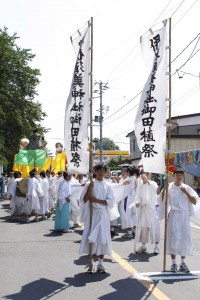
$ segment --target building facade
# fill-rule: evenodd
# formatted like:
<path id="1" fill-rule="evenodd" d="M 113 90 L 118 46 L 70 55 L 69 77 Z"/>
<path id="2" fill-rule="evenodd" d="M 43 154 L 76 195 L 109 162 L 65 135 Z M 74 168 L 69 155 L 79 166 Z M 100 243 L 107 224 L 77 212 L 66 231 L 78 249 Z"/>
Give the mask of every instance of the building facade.
<path id="1" fill-rule="evenodd" d="M 175 116 L 171 118 L 171 147 L 170 152 L 175 152 L 188 151 L 200 149 L 200 112 L 195 114 L 185 115 L 179 116 Z M 134 130 L 129 133 L 125 136 L 130 138 L 130 157 L 133 165 L 137 165 L 140 164 L 141 158 L 141 153 L 138 147 Z M 194 185 L 194 176 L 190 175 L 191 174 L 186 174 L 185 180 L 187 184 Z M 167 144 L 166 147 L 167 149 Z"/>

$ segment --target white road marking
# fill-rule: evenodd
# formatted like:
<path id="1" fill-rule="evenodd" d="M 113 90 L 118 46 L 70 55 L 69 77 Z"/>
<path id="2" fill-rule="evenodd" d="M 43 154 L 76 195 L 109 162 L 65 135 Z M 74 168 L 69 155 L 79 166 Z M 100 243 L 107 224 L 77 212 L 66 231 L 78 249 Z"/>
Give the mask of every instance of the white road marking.
<path id="1" fill-rule="evenodd" d="M 133 274 L 133 277 L 138 280 L 150 281 L 151 282 L 159 280 L 175 280 L 194 279 L 200 279 L 200 271 L 189 271 L 191 272 L 187 274 L 183 272 L 173 273 L 175 272 L 153 272 L 141 273 Z"/>
<path id="2" fill-rule="evenodd" d="M 191 222 L 190 225 L 190 227 L 198 229 L 200 229 L 200 226 L 196 225 L 195 223 Z"/>

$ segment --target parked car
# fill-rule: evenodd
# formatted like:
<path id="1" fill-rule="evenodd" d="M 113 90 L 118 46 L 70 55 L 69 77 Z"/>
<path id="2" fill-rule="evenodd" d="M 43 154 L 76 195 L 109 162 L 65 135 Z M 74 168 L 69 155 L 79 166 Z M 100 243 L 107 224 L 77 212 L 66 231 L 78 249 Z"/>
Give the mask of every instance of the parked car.
<path id="1" fill-rule="evenodd" d="M 121 174 L 121 170 L 113 170 L 112 172 L 111 170 L 111 175 L 114 176 L 120 176 Z"/>

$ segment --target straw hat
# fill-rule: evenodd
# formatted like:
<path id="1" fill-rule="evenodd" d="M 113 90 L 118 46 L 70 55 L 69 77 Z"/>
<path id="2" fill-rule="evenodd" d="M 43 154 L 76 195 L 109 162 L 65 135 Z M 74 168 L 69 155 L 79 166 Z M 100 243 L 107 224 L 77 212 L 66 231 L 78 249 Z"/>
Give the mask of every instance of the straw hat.
<path id="1" fill-rule="evenodd" d="M 28 190 L 28 179 L 23 178 L 23 180 L 22 178 L 19 182 L 18 180 L 18 187 L 20 192 L 24 194 L 26 194 Z"/>

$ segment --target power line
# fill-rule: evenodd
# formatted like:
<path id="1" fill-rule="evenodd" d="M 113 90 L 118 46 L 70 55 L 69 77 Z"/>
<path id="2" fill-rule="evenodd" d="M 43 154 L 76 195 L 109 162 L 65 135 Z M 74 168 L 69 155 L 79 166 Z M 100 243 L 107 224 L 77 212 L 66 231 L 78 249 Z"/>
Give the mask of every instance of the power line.
<path id="1" fill-rule="evenodd" d="M 186 63 L 181 64 L 183 65 L 177 69 L 173 75 L 178 71 L 190 61 L 188 60 L 190 60 L 197 54 L 200 49 L 198 49 L 194 54 L 194 51 L 196 48 L 199 42 L 200 38 L 200 35 L 198 39 L 198 40 L 195 45 L 191 53 L 188 58 L 185 62 Z"/>
<path id="2" fill-rule="evenodd" d="M 191 60 L 200 50 L 199 48 L 195 53 L 196 54 L 194 54 L 188 58 L 184 64 L 179 68 L 177 69 L 179 70 L 189 62 L 189 60 Z"/>
<path id="3" fill-rule="evenodd" d="M 181 20 L 180 18 L 178 22 L 177 20 L 177 23 L 174 24 L 172 28 L 174 28 L 185 16 L 192 8 L 197 2 L 199 0 L 196 0 L 190 7 L 186 12 L 181 18 Z"/>
<path id="4" fill-rule="evenodd" d="M 140 95 L 142 91 L 139 92 L 139 93 L 130 100 L 129 101 L 129 102 L 124 105 L 118 110 L 111 115 L 104 120 L 106 121 L 107 120 L 118 112 L 122 110 L 121 109 L 125 107 L 136 98 Z"/>
<path id="5" fill-rule="evenodd" d="M 159 15 L 153 23 L 151 27 L 154 26 L 157 21 L 161 16 L 166 9 L 168 7 L 172 0 L 170 0 L 168 3 Z"/>
<path id="6" fill-rule="evenodd" d="M 136 105 L 131 109 L 123 114 L 117 118 L 105 124 L 106 125 L 117 120 L 131 111 L 136 108 L 139 104 Z M 142 92 L 142 91 L 141 90 L 141 92 Z"/>
<path id="7" fill-rule="evenodd" d="M 111 117 L 116 114 L 120 111 L 137 97 L 142 91 L 139 93 L 133 98 L 125 105 L 123 106 L 114 113 L 104 120 L 108 120 Z M 187 47 L 182 50 L 180 54 L 177 55 L 177 56 L 171 63 L 175 61 L 189 46 L 199 35 L 199 33 L 188 45 Z M 193 52 L 196 47 L 196 45 L 189 57 L 187 61 L 181 67 L 181 68 L 193 57 L 195 56 L 200 49 L 194 54 L 193 53 Z M 175 14 L 185 1 L 186 0 L 183 0 L 178 7 L 171 16 L 171 17 Z M 117 118 L 107 123 L 108 124 L 115 121 L 123 116 L 129 112 L 130 110 L 129 111 L 121 115 Z M 187 11 L 184 15 L 178 22 L 185 16 L 194 5 L 197 1 L 196 0 L 193 4 Z M 127 57 L 110 73 L 110 74 L 120 65 Z M 166 7 L 168 6 L 170 2 L 169 2 L 167 6 Z M 134 109 L 137 105 L 133 108 Z M 164 8 L 163 12 L 165 10 Z M 154 24 L 156 22 L 155 20 Z M 174 75 L 176 72 L 173 74 Z M 199 39 L 198 40 L 199 42 Z M 130 56 L 130 53 L 129 54 Z"/>
<path id="8" fill-rule="evenodd" d="M 139 41 L 130 51 L 122 61 L 107 75 L 107 77 L 113 73 L 125 60 L 129 57 L 134 49 L 136 49 L 139 43 Z M 151 26 L 153 26 L 163 13 L 167 8 L 171 2 L 173 0 L 170 0 L 166 6 L 164 8 L 156 19 Z M 182 2 L 172 15 L 176 14 L 175 13 L 183 3 L 185 0 L 182 1 Z M 145 27 L 147 27 L 146 25 Z"/>
<path id="9" fill-rule="evenodd" d="M 174 14 L 175 14 L 185 1 L 186 0 L 183 0 L 181 3 L 171 16 L 171 19 Z"/>
<path id="10" fill-rule="evenodd" d="M 187 74 L 188 75 L 195 76 L 193 77 L 198 77 L 199 79 L 199 75 L 197 75 L 183 71 L 179 71 L 183 73 L 183 75 Z M 198 52 L 200 50 L 199 48 Z"/>
<path id="11" fill-rule="evenodd" d="M 199 32 L 196 37 L 191 41 L 189 43 L 177 56 L 173 59 L 171 63 L 173 63 L 186 49 L 197 39 L 200 34 Z"/>

